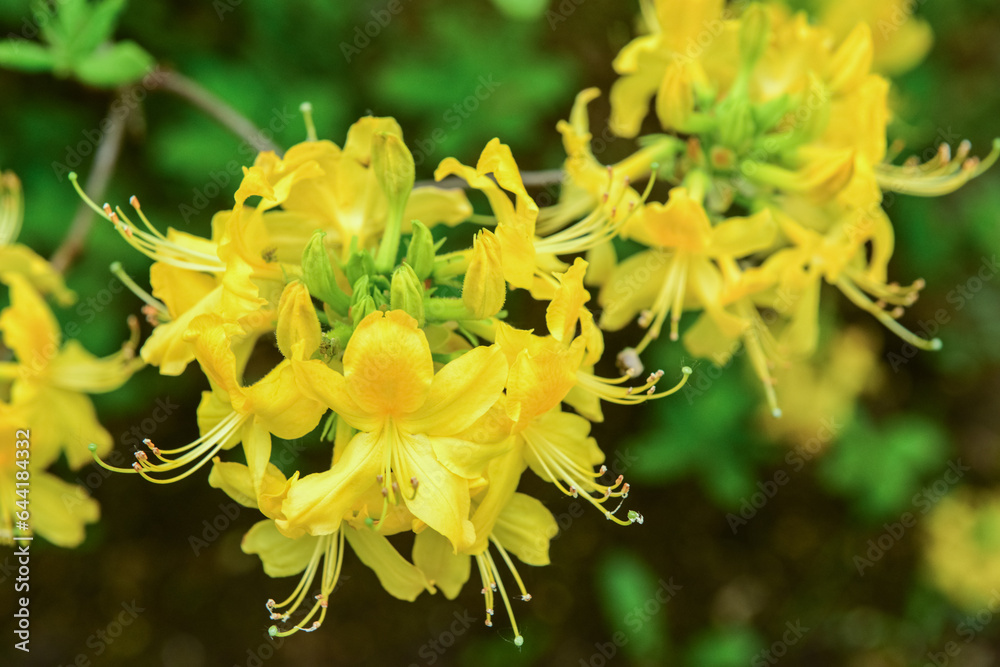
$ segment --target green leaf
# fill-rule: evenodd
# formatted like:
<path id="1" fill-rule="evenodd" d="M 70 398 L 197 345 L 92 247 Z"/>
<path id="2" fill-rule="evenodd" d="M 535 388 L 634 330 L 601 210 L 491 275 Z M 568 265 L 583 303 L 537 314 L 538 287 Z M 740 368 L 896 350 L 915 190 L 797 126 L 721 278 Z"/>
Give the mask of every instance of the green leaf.
<path id="1" fill-rule="evenodd" d="M 751 662 L 756 654 L 764 648 L 764 643 L 759 635 L 751 628 L 732 627 L 708 630 L 696 637 L 687 651 L 687 663 L 704 667 L 736 667 L 745 665 L 749 662 L 756 665 L 756 661 Z"/>
<path id="2" fill-rule="evenodd" d="M 77 28 L 75 33 L 71 35 L 69 49 L 79 57 L 83 58 L 89 55 L 100 45 L 111 38 L 119 16 L 124 8 L 127 0 L 105 0 L 93 8 L 89 15 Z"/>
<path id="3" fill-rule="evenodd" d="M 535 20 L 542 16 L 548 5 L 548 0 L 493 0 L 494 5 L 503 13 L 510 18 L 521 20 Z"/>
<path id="4" fill-rule="evenodd" d="M 54 64 L 54 58 L 51 51 L 38 43 L 20 39 L 11 39 L 0 42 L 0 67 L 23 71 L 34 72 L 48 71 L 52 69 Z"/>
<path id="5" fill-rule="evenodd" d="M 604 643 L 619 648 L 635 662 L 645 661 L 651 664 L 666 664 L 664 659 L 670 652 L 667 612 L 669 600 L 675 593 L 673 582 L 660 577 L 640 558 L 631 552 L 623 550 L 614 550 L 598 565 L 598 581 L 602 607 L 607 623 L 608 636 Z"/>
<path id="6" fill-rule="evenodd" d="M 96 87 L 115 87 L 136 81 L 146 74 L 153 66 L 155 62 L 151 55 L 134 42 L 124 41 L 95 52 L 74 67 L 75 74 L 83 82 Z"/>

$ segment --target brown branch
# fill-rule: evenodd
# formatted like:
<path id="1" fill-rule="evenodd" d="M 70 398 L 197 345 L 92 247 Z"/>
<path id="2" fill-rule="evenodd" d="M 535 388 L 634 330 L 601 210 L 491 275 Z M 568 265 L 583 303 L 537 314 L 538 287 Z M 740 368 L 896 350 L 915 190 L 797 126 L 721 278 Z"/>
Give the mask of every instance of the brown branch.
<path id="1" fill-rule="evenodd" d="M 152 88 L 170 92 L 184 99 L 203 111 L 259 152 L 270 151 L 281 154 L 282 150 L 248 119 L 233 108 L 223 100 L 193 80 L 175 71 L 167 70 L 160 70 L 151 78 L 153 81 Z"/>
<path id="2" fill-rule="evenodd" d="M 127 88 L 120 92 L 111 105 L 107 118 L 108 128 L 103 134 L 97 147 L 93 164 L 85 185 L 85 191 L 94 200 L 100 202 L 103 198 L 116 164 L 123 142 L 126 125 L 134 109 L 133 105 L 124 102 L 132 88 Z M 50 261 L 56 271 L 64 273 L 80 252 L 93 223 L 94 211 L 84 202 L 80 202 L 67 235 L 53 254 Z"/>
<path id="3" fill-rule="evenodd" d="M 521 172 L 522 180 L 526 188 L 536 188 L 561 183 L 565 175 L 562 169 L 552 169 L 532 172 Z M 468 183 L 462 178 L 458 176 L 449 176 L 440 181 L 426 180 L 414 182 L 414 187 L 435 186 L 446 189 L 469 188 Z"/>

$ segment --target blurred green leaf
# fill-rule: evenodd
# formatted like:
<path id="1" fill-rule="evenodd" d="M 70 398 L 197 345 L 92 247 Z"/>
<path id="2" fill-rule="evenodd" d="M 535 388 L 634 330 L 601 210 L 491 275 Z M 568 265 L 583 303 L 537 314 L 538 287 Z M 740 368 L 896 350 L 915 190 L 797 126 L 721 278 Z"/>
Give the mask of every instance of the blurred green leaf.
<path id="1" fill-rule="evenodd" d="M 710 629 L 696 637 L 686 651 L 686 664 L 702 667 L 742 667 L 764 648 L 765 644 L 760 635 L 751 628 L 739 627 Z"/>
<path id="2" fill-rule="evenodd" d="M 760 455 L 759 443 L 749 435 L 745 425 L 758 398 L 743 386 L 747 380 L 734 367 L 719 369 L 706 362 L 694 364 L 694 373 L 686 386 L 673 400 L 660 402 L 653 414 L 655 419 L 632 442 L 638 462 L 629 475 L 636 481 L 665 482 L 689 475 L 696 476 L 715 501 L 725 507 L 735 506 L 744 496 L 753 491 L 756 463 Z M 678 368 L 679 363 L 658 358 L 654 360 L 659 368 Z M 686 399 L 688 405 L 678 405 Z"/>
<path id="3" fill-rule="evenodd" d="M 0 67 L 29 72 L 49 71 L 53 68 L 55 60 L 52 52 L 40 44 L 26 40 L 18 39 L 11 39 L 0 42 Z"/>
<path id="4" fill-rule="evenodd" d="M 81 57 L 87 56 L 105 41 L 111 38 L 119 17 L 126 4 L 126 0 L 104 0 L 93 7 L 87 16 L 73 31 L 68 50 Z"/>
<path id="5" fill-rule="evenodd" d="M 521 20 L 533 20 L 542 16 L 548 6 L 548 0 L 493 0 L 494 5 L 503 13 L 508 17 Z"/>
<path id="6" fill-rule="evenodd" d="M 143 77 L 153 66 L 155 62 L 152 56 L 136 43 L 129 41 L 123 41 L 103 49 L 97 50 L 88 57 L 74 66 L 74 70 L 78 78 L 85 83 L 98 87 L 114 87 L 133 82 Z"/>
<path id="7" fill-rule="evenodd" d="M 605 657 L 612 658 L 607 653 L 620 650 L 636 661 L 643 660 L 661 664 L 670 651 L 666 607 L 673 592 L 664 585 L 664 579 L 651 570 L 639 556 L 624 550 L 611 551 L 598 565 L 597 579 L 603 612 L 607 623 L 608 633 L 607 638 L 598 643 L 605 647 Z"/>
<path id="8" fill-rule="evenodd" d="M 869 520 L 875 520 L 896 514 L 905 509 L 913 495 L 917 492 L 923 475 L 942 467 L 947 450 L 944 433 L 937 424 L 923 417 L 909 414 L 897 418 L 878 429 L 861 416 L 848 428 L 836 448 L 822 460 L 819 470 L 821 480 L 833 491 L 849 498 L 859 514 Z"/>

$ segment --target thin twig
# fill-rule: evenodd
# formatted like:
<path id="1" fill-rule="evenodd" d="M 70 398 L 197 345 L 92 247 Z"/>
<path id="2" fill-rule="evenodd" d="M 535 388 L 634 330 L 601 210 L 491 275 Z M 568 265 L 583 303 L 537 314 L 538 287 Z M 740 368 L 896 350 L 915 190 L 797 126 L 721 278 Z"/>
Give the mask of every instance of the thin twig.
<path id="1" fill-rule="evenodd" d="M 130 88 L 125 88 L 115 99 L 110 108 L 107 118 L 109 126 L 102 136 L 96 150 L 93 164 L 84 189 L 93 200 L 99 201 L 103 199 L 122 146 L 126 126 L 134 107 L 122 101 L 127 99 Z M 67 235 L 53 254 L 50 261 L 55 270 L 64 273 L 80 252 L 92 225 L 94 213 L 85 202 L 80 202 Z"/>
<path id="2" fill-rule="evenodd" d="M 560 168 L 548 170 L 521 172 L 522 181 L 527 188 L 545 187 L 549 185 L 559 184 L 563 181 L 564 173 Z M 415 182 L 414 187 L 434 186 L 445 189 L 462 189 L 470 187 L 467 182 L 459 176 L 449 176 L 440 181 L 426 180 Z"/>
<path id="3" fill-rule="evenodd" d="M 259 152 L 270 151 L 281 154 L 282 150 L 248 119 L 214 94 L 193 80 L 175 71 L 161 70 L 157 74 L 153 88 L 171 92 L 186 100 L 206 113 L 229 130 L 241 138 L 250 146 Z"/>

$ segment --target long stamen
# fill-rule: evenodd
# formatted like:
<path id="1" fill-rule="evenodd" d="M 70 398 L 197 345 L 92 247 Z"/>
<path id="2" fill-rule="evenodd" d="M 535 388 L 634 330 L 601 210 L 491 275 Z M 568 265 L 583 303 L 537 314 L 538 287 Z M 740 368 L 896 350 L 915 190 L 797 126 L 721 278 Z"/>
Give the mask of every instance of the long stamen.
<path id="1" fill-rule="evenodd" d="M 161 484 L 172 483 L 186 478 L 201 468 L 219 452 L 230 438 L 246 422 L 247 416 L 236 413 L 232 413 L 207 433 L 186 446 L 171 450 L 162 450 L 157 447 L 147 438 L 144 442 L 160 463 L 152 463 L 143 452 L 137 452 L 133 469 L 150 482 Z M 161 478 L 150 476 L 154 473 L 160 474 L 169 472 L 189 465 L 194 464 L 180 474 L 172 477 Z M 165 454 L 183 453 L 179 458 L 166 458 Z"/>
<path id="2" fill-rule="evenodd" d="M 272 620 L 277 620 L 284 623 L 293 615 L 306 599 L 310 591 L 321 561 L 323 562 L 320 589 L 320 593 L 314 596 L 315 602 L 305 617 L 294 626 L 286 630 L 281 630 L 274 624 L 268 630 L 270 637 L 284 637 L 299 632 L 313 632 L 321 626 L 326 617 L 330 597 L 339 579 L 343 563 L 344 541 L 343 530 L 336 533 L 319 537 L 308 565 L 292 594 L 281 603 L 275 603 L 273 599 L 267 601 L 266 607 Z M 284 607 L 288 607 L 281 613 L 275 611 Z M 319 618 L 313 620 L 318 612 Z"/>
<path id="3" fill-rule="evenodd" d="M 171 320 L 167 307 L 160 301 L 141 288 L 123 269 L 121 263 L 116 261 L 110 265 L 111 272 L 122 281 L 130 291 L 144 301 L 151 310 L 147 312 L 147 319 L 155 317 L 153 324 L 168 322 Z"/>

